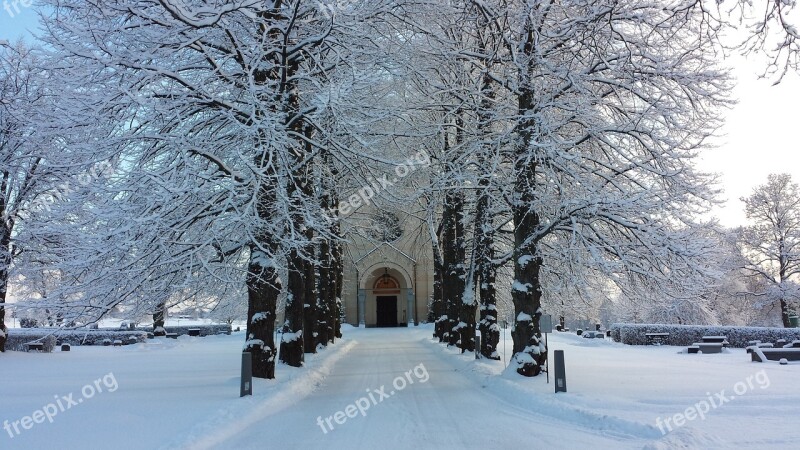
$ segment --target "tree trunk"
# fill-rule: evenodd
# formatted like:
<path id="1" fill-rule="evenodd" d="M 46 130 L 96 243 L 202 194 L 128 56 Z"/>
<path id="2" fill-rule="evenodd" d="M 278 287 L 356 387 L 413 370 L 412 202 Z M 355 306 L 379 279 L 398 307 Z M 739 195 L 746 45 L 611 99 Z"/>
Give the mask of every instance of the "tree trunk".
<path id="1" fill-rule="evenodd" d="M 316 260 L 315 256 L 316 246 L 314 242 L 316 230 L 308 224 L 304 224 L 306 228 L 305 233 L 306 242 L 305 246 L 304 277 L 305 289 L 304 312 L 304 353 L 316 353 L 320 335 L 318 305 L 320 301 L 316 275 Z M 301 197 L 315 206 L 320 205 L 316 190 L 314 171 L 316 167 L 313 163 L 313 158 L 305 161 L 298 158 L 296 163 L 305 164 L 302 168 L 297 171 Z M 311 126 L 303 128 L 306 139 L 304 147 L 305 152 L 304 159 L 313 154 L 314 148 L 310 142 L 314 139 L 314 132 Z M 298 205 L 301 209 L 306 207 L 300 201 Z M 314 202 L 310 201 L 316 198 Z"/>
<path id="2" fill-rule="evenodd" d="M 496 303 L 496 292 L 494 284 L 496 277 L 494 266 L 484 267 L 481 277 L 479 292 L 481 305 L 480 310 L 481 354 L 486 358 L 499 360 L 500 356 L 497 352 L 500 336 L 500 329 L 498 323 Z"/>
<path id="3" fill-rule="evenodd" d="M 542 341 L 539 326 L 539 318 L 541 314 L 541 285 L 539 276 L 542 263 L 536 243 L 535 234 L 540 223 L 539 215 L 533 208 L 536 192 L 536 163 L 529 146 L 532 141 L 533 119 L 528 116 L 533 104 L 533 92 L 529 89 L 524 91 L 519 98 L 519 116 L 522 118 L 517 126 L 518 141 L 516 149 L 514 199 L 512 206 L 515 227 L 514 234 L 514 281 L 512 289 L 512 297 L 515 310 L 515 323 L 512 332 L 514 358 L 518 365 L 517 372 L 525 376 L 535 376 L 540 373 L 547 357 L 547 351 Z"/>
<path id="4" fill-rule="evenodd" d="M 789 318 L 792 311 L 790 311 L 788 303 L 785 298 L 781 298 L 780 301 L 781 313 L 783 325 L 786 328 L 790 328 L 791 324 Z"/>
<path id="5" fill-rule="evenodd" d="M 8 334 L 8 328 L 5 323 L 5 315 L 6 311 L 4 306 L 6 301 L 9 270 L 8 272 L 11 260 L 11 255 L 8 249 L 8 245 L 4 245 L 0 250 L 0 332 L 0 352 L 5 352 L 5 346 Z M 2 240 L 4 242 L 9 239 L 4 236 Z"/>
<path id="6" fill-rule="evenodd" d="M 496 351 L 499 341 L 500 331 L 497 323 L 496 292 L 495 288 L 496 274 L 496 268 L 493 261 L 494 257 L 494 230 L 489 209 L 489 195 L 487 191 L 489 184 L 489 179 L 481 179 L 478 185 L 484 188 L 480 192 L 476 208 L 475 230 L 476 248 L 476 266 L 478 289 L 480 300 L 480 318 L 479 327 L 482 339 L 480 351 L 483 357 L 491 359 L 499 360 L 500 356 Z"/>
<path id="7" fill-rule="evenodd" d="M 433 290 L 433 296 L 431 308 L 433 317 L 435 321 L 434 336 L 438 338 L 440 343 L 444 341 L 446 332 L 445 333 L 446 319 L 443 291 L 444 281 L 444 266 L 441 255 L 438 249 L 438 244 L 433 248 L 433 273 L 434 277 Z"/>
<path id="8" fill-rule="evenodd" d="M 458 344 L 463 353 L 468 352 L 474 352 L 476 349 L 476 320 L 477 300 L 475 297 L 476 286 L 475 286 L 477 275 L 474 257 L 476 252 L 473 249 L 473 260 L 468 274 L 465 274 L 466 278 L 459 306 L 458 326 L 459 336 Z"/>
<path id="9" fill-rule="evenodd" d="M 306 340 L 305 333 L 310 334 L 311 327 L 303 328 L 307 325 L 304 316 L 308 303 L 316 301 L 308 296 L 310 292 L 307 283 L 314 281 L 307 279 L 309 265 L 306 256 L 301 254 L 301 248 L 305 249 L 310 242 L 294 243 L 295 247 L 291 248 L 287 259 L 288 267 L 287 298 L 285 308 L 285 317 L 282 340 L 280 348 L 280 361 L 296 368 L 303 365 Z M 301 186 L 305 179 L 303 169 L 299 167 L 288 184 L 288 198 L 292 199 L 290 204 L 292 224 L 296 232 L 305 228 L 304 217 L 302 210 L 302 191 Z M 302 233 L 302 238 L 307 238 L 306 234 Z M 298 155 L 294 156 L 299 159 Z"/>
<path id="10" fill-rule="evenodd" d="M 451 185 L 445 196 L 445 210 L 449 212 L 448 216 L 450 225 L 445 228 L 444 251 L 445 273 L 445 296 L 448 307 L 448 329 L 449 334 L 448 345 L 458 345 L 462 350 L 473 351 L 475 347 L 475 304 L 473 296 L 465 297 L 466 281 L 466 248 L 464 214 L 464 194 L 459 180 L 451 180 Z M 464 125 L 461 111 L 457 111 L 456 115 L 455 128 L 455 140 L 457 149 L 463 143 L 464 139 L 463 135 Z M 457 161 L 453 160 L 448 163 L 450 172 L 457 165 Z M 466 304 L 464 298 L 473 298 Z"/>
<path id="11" fill-rule="evenodd" d="M 333 255 L 335 271 L 335 289 L 334 291 L 335 307 L 333 314 L 335 320 L 334 325 L 334 334 L 336 338 L 342 338 L 341 325 L 342 305 L 343 273 L 344 269 L 343 254 L 343 249 L 341 244 L 337 242 L 334 245 L 335 251 Z M 336 235 L 339 236 L 339 230 L 337 225 L 336 231 Z M 336 202 L 336 206 L 338 209 L 338 202 Z"/>
<path id="12" fill-rule="evenodd" d="M 7 340 L 8 330 L 7 326 L 6 326 L 4 321 L 5 317 L 5 307 L 3 306 L 5 303 L 5 298 L 0 298 L 0 353 L 5 352 L 5 345 Z"/>
<path id="13" fill-rule="evenodd" d="M 285 309 L 285 318 L 282 333 L 283 337 L 280 346 L 280 360 L 284 363 L 296 367 L 301 367 L 303 363 L 304 343 L 303 316 L 306 291 L 304 284 L 305 262 L 295 249 L 291 249 L 288 261 L 288 277 L 287 288 L 288 292 Z"/>
<path id="14" fill-rule="evenodd" d="M 319 336 L 318 310 L 317 306 L 319 301 L 315 273 L 315 265 L 310 261 L 313 261 L 313 250 L 310 250 L 311 254 L 307 256 L 312 260 L 304 260 L 304 285 L 305 289 L 304 296 L 303 312 L 304 348 L 304 353 L 316 353 L 316 349 Z M 312 242 L 313 236 L 308 236 L 308 242 Z"/>
<path id="15" fill-rule="evenodd" d="M 327 342 L 334 343 L 337 337 L 340 327 L 338 327 L 339 317 L 340 312 L 337 303 L 337 298 L 336 294 L 337 290 L 338 266 L 335 256 L 336 243 L 327 243 L 327 252 L 328 250 L 327 262 L 328 266 L 327 271 L 327 277 L 323 280 L 325 284 L 325 295 L 320 297 L 324 300 L 327 311 Z"/>
<path id="16" fill-rule="evenodd" d="M 786 275 L 791 262 L 787 255 L 785 239 L 781 238 L 779 240 L 779 286 L 781 293 L 780 304 L 782 321 L 784 328 L 791 328 L 791 323 L 789 319 L 790 315 L 793 311 L 790 311 L 788 303 L 785 296 L 785 292 L 783 288 L 789 281 Z"/>
<path id="17" fill-rule="evenodd" d="M 316 299 L 308 296 L 315 291 L 306 284 L 314 282 L 309 277 L 309 256 L 301 253 L 308 250 L 311 243 L 309 236 L 313 237 L 313 231 L 306 229 L 305 213 L 304 209 L 308 207 L 312 200 L 308 194 L 311 188 L 310 184 L 312 180 L 308 175 L 312 161 L 306 161 L 306 156 L 310 154 L 308 141 L 297 139 L 288 151 L 293 163 L 287 183 L 287 197 L 289 201 L 289 218 L 292 222 L 293 231 L 305 242 L 296 242 L 289 252 L 288 260 L 288 271 L 287 296 L 283 334 L 280 350 L 280 360 L 290 366 L 302 367 L 307 339 L 313 339 L 312 329 L 315 323 L 307 324 L 304 319 L 304 313 L 308 307 L 315 306 Z M 299 71 L 300 58 L 286 59 L 289 55 L 284 54 L 281 58 L 281 65 L 283 72 L 280 91 L 287 98 L 282 110 L 285 114 L 285 128 L 295 136 L 306 135 L 311 130 L 305 124 L 300 105 L 300 96 L 298 81 L 294 77 Z"/>
<path id="18" fill-rule="evenodd" d="M 533 238 L 539 223 L 539 215 L 530 209 L 535 193 L 535 163 L 520 157 L 518 161 L 515 195 L 517 200 L 513 207 L 514 215 L 514 283 L 512 289 L 515 319 L 514 328 L 511 334 L 514 340 L 514 356 L 519 366 L 516 372 L 529 377 L 538 375 L 548 355 L 539 332 L 539 321 L 542 292 L 539 274 L 542 264 L 541 258 L 537 253 L 537 247 Z"/>
<path id="19" fill-rule="evenodd" d="M 283 288 L 281 279 L 278 274 L 275 258 L 282 249 L 279 244 L 279 239 L 274 237 L 270 231 L 260 231 L 256 237 L 256 243 L 251 244 L 247 279 L 248 303 L 247 341 L 245 350 L 251 352 L 254 377 L 271 379 L 275 377 L 276 344 L 274 340 L 278 300 Z M 277 167 L 271 162 L 276 149 L 266 149 L 255 159 L 254 165 L 265 172 L 258 190 L 256 208 L 259 222 L 274 221 L 278 214 L 275 207 L 279 185 L 274 180 L 278 179 Z M 290 76 L 286 72 L 296 69 L 296 65 L 286 64 L 278 51 L 271 60 L 272 68 L 265 70 L 256 70 L 253 74 L 255 85 L 264 86 L 270 83 L 280 82 L 280 91 L 282 95 L 291 91 L 291 85 L 285 81 Z M 275 101 L 272 95 L 261 97 L 263 104 L 270 105 L 268 112 L 276 116 L 280 111 L 289 113 L 292 106 L 296 107 L 298 98 L 292 98 L 288 105 Z M 281 341 L 281 360 L 295 366 L 302 365 L 302 353 L 298 362 L 294 345 L 286 349 Z M 278 9 L 260 11 L 258 15 L 270 22 L 279 23 L 287 19 Z M 287 303 L 282 335 L 285 341 L 287 328 L 295 330 L 298 322 L 294 314 L 288 319 L 292 310 Z M 274 42 L 280 42 L 280 27 L 276 26 L 266 31 L 269 45 Z M 270 131 L 263 129 L 258 132 L 262 142 L 270 142 Z M 287 257 L 291 282 L 292 265 L 295 261 Z M 257 112 L 257 117 L 261 120 L 265 119 L 265 112 Z M 289 336 L 297 336 L 291 332 Z"/>
<path id="20" fill-rule="evenodd" d="M 252 363 L 253 377 L 271 379 L 275 378 L 275 363 L 276 349 L 274 339 L 275 326 L 278 298 L 282 288 L 281 282 L 273 258 L 255 245 L 251 245 L 250 258 L 246 282 L 248 288 L 247 341 L 244 349 L 252 355 Z M 277 252 L 278 246 L 266 238 L 264 244 L 269 245 L 269 250 L 273 255 Z"/>
<path id="21" fill-rule="evenodd" d="M 166 314 L 166 303 L 162 302 L 156 306 L 156 308 L 152 316 L 153 320 L 153 332 L 154 336 L 166 336 L 165 324 Z"/>
<path id="22" fill-rule="evenodd" d="M 9 277 L 9 271 L 12 259 L 10 248 L 11 238 L 11 230 L 6 226 L 5 221 L 0 224 L 0 352 L 5 352 L 5 347 L 8 337 L 8 328 L 5 323 L 5 317 L 6 311 L 5 307 Z M 0 200 L 3 202 L 1 211 L 5 211 L 5 205 L 4 200 Z"/>
<path id="23" fill-rule="evenodd" d="M 462 353 L 467 352 L 474 352 L 476 343 L 475 341 L 476 333 L 476 306 L 475 302 L 469 303 L 463 301 L 460 303 L 459 324 L 459 340 L 458 344 L 462 351 Z M 473 285 L 467 285 L 467 288 L 474 290 Z"/>
<path id="24" fill-rule="evenodd" d="M 459 322 L 459 317 L 463 315 L 462 309 L 465 284 L 465 257 L 464 226 L 462 221 L 463 207 L 463 194 L 457 191 L 449 191 L 445 198 L 444 215 L 446 219 L 443 231 L 443 243 L 444 283 L 443 288 L 446 311 L 445 340 L 449 345 L 458 345 L 461 337 L 461 328 L 470 326 L 468 324 Z M 471 341 L 474 349 L 474 320 L 473 325 Z M 463 344 L 469 346 L 468 341 Z"/>
<path id="25" fill-rule="evenodd" d="M 338 324 L 340 311 L 337 302 L 337 282 L 341 276 L 339 266 L 338 243 L 337 239 L 323 238 L 319 245 L 319 260 L 320 264 L 318 269 L 319 311 L 318 331 L 320 335 L 317 341 L 323 345 L 334 343 L 340 332 L 340 328 Z M 331 161 L 329 152 L 321 151 L 322 175 L 320 185 L 320 206 L 327 219 L 327 229 L 330 235 L 338 238 L 339 234 L 338 202 L 336 192 L 336 181 L 338 177 L 338 171 Z"/>
<path id="26" fill-rule="evenodd" d="M 547 350 L 541 338 L 539 327 L 541 292 L 539 276 L 541 265 L 541 258 L 536 257 L 524 264 L 516 262 L 521 258 L 516 258 L 514 270 L 515 280 L 512 295 L 515 311 L 515 323 L 512 332 L 514 357 L 518 365 L 517 372 L 525 376 L 535 376 L 541 373 L 547 357 Z M 535 248 L 528 247 L 528 251 L 535 252 Z M 528 255 L 521 254 L 523 259 Z"/>
<path id="27" fill-rule="evenodd" d="M 330 245 L 328 239 L 323 239 L 319 245 L 318 257 L 320 263 L 317 274 L 318 301 L 317 306 L 318 311 L 317 330 L 318 330 L 317 345 L 327 346 L 328 343 L 332 341 L 332 328 L 333 328 L 331 299 L 330 290 L 333 272 L 331 268 L 331 258 Z M 323 199 L 323 209 L 326 202 Z"/>

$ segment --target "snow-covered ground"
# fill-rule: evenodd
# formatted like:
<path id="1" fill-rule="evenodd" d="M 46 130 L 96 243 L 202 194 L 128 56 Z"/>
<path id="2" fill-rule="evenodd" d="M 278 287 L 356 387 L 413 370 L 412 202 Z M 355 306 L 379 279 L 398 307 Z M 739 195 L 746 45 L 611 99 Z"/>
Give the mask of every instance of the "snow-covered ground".
<path id="1" fill-rule="evenodd" d="M 74 347 L 70 353 L 34 354 L 10 352 L 0 355 L 0 418 L 9 428 L 0 430 L 0 449 L 171 448 L 330 448 L 495 448 L 510 446 L 565 448 L 797 448 L 800 441 L 800 365 L 754 364 L 741 348 L 719 355 L 686 355 L 675 347 L 634 347 L 558 333 L 550 335 L 550 348 L 565 350 L 568 392 L 556 394 L 543 376 L 526 380 L 505 369 L 503 362 L 479 361 L 433 342 L 429 326 L 406 329 L 345 329 L 346 338 L 317 355 L 309 356 L 304 370 L 279 366 L 276 380 L 255 380 L 253 397 L 238 398 L 241 334 L 200 338 L 159 339 L 128 347 Z"/>

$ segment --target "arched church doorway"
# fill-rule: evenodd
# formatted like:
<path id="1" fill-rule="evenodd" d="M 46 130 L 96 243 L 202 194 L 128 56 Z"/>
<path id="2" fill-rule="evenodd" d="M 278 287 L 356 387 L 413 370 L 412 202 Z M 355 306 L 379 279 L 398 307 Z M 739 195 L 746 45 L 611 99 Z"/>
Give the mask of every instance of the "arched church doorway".
<path id="1" fill-rule="evenodd" d="M 358 290 L 357 311 L 360 326 L 371 327 L 404 327 L 414 323 L 415 311 L 415 297 L 412 281 L 413 279 L 402 265 L 388 261 L 383 261 L 368 267 L 359 282 L 360 286 Z"/>
<path id="2" fill-rule="evenodd" d="M 373 288 L 373 292 L 376 300 L 376 327 L 398 327 L 398 297 L 401 293 L 400 284 L 395 278 L 388 274 L 388 270 L 375 281 Z"/>

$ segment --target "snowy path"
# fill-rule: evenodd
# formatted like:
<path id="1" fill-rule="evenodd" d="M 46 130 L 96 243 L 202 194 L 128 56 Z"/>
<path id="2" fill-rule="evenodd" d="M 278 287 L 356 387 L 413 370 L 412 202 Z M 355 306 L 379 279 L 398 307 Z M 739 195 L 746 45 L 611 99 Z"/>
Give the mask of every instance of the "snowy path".
<path id="1" fill-rule="evenodd" d="M 472 379 L 459 372 L 447 360 L 449 356 L 423 341 L 421 333 L 398 328 L 394 330 L 360 330 L 350 335 L 356 344 L 338 363 L 316 392 L 292 406 L 250 427 L 235 437 L 213 448 L 256 448 L 275 447 L 295 449 L 328 448 L 372 448 L 378 446 L 383 449 L 407 448 L 495 448 L 510 446 L 563 448 L 565 433 L 569 433 L 569 446 L 576 449 L 585 446 L 620 447 L 620 441 L 607 436 L 575 430 L 574 424 L 560 423 L 542 415 L 513 406 L 487 393 Z M 370 405 L 363 416 L 351 406 L 351 418 L 346 416 L 346 408 L 362 397 L 368 398 L 370 390 L 377 403 L 361 399 L 361 406 Z M 393 384 L 398 377 L 415 382 L 397 391 Z M 381 386 L 388 397 L 381 399 Z M 338 417 L 341 424 L 336 422 L 336 411 L 342 411 Z"/>

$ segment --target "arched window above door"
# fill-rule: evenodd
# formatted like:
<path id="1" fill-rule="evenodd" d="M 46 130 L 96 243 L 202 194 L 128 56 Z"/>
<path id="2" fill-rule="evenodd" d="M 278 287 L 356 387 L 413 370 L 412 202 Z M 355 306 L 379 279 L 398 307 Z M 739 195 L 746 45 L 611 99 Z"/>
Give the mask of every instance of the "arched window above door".
<path id="1" fill-rule="evenodd" d="M 399 289 L 400 287 L 398 281 L 387 273 L 385 273 L 377 278 L 374 285 L 373 289 L 377 290 L 394 289 Z"/>

